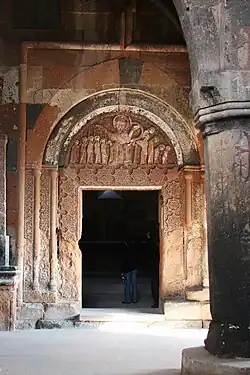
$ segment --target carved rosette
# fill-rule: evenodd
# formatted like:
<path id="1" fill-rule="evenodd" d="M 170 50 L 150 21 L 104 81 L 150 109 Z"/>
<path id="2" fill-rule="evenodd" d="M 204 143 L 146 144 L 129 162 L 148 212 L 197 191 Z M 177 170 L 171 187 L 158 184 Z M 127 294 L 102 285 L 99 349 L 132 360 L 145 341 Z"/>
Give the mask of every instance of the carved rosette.
<path id="1" fill-rule="evenodd" d="M 151 182 L 151 184 L 157 186 L 161 186 L 163 185 L 166 178 L 167 170 L 160 168 L 156 167 L 152 169 L 151 169 L 149 173 L 149 178 Z"/>
<path id="2" fill-rule="evenodd" d="M 114 172 L 114 182 L 115 186 L 128 186 L 133 185 L 133 178 L 129 172 L 129 170 L 123 167 L 119 167 L 121 168 L 116 168 Z"/>
<path id="3" fill-rule="evenodd" d="M 111 184 L 117 185 L 116 184 L 116 179 L 114 174 L 113 173 L 112 169 L 108 168 L 100 168 L 102 169 L 98 169 L 96 176 L 96 181 L 99 187 L 100 186 L 108 186 Z M 86 178 L 83 169 L 83 176 Z M 117 172 L 117 171 L 118 170 L 114 171 Z"/>

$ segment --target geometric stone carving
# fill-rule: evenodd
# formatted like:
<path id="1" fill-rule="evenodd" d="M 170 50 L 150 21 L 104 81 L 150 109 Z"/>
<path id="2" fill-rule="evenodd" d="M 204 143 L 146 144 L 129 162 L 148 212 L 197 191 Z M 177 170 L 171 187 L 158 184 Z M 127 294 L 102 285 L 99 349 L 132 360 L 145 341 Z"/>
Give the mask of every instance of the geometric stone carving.
<path id="1" fill-rule="evenodd" d="M 124 165 L 128 166 L 139 165 L 146 165 L 151 166 L 158 165 L 162 165 L 166 166 L 169 162 L 169 157 L 172 152 L 172 159 L 175 163 L 175 155 L 174 150 L 166 136 L 162 135 L 152 124 L 143 124 L 136 119 L 134 121 L 128 114 L 120 113 L 102 119 L 98 119 L 99 123 L 89 123 L 84 128 L 73 140 L 70 146 L 67 159 L 69 165 L 75 164 L 86 165 L 108 165 L 115 166 Z"/>

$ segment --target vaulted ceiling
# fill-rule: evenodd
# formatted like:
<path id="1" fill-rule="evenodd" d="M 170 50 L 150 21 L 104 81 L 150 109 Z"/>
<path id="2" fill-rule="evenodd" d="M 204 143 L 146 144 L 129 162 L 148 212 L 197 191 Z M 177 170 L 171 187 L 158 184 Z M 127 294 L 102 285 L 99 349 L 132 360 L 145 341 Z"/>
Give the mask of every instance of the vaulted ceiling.
<path id="1" fill-rule="evenodd" d="M 7 29 L 17 32 L 25 39 L 30 39 L 32 34 L 34 39 L 53 40 L 68 40 L 83 41 L 89 43 L 121 43 L 122 37 L 125 45 L 134 44 L 162 44 L 166 45 L 171 44 L 185 44 L 181 28 L 176 10 L 172 0 L 165 1 L 163 0 L 24 0 L 12 0 L 12 16 L 9 22 Z M 6 3 L 9 7 L 9 0 L 0 0 Z"/>

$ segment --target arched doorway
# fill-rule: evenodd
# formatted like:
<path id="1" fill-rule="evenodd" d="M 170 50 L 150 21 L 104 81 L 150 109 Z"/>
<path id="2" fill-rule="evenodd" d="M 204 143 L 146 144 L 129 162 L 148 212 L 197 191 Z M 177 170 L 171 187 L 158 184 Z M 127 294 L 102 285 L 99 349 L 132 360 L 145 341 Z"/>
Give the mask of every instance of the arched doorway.
<path id="1" fill-rule="evenodd" d="M 123 221 L 126 217 L 125 210 L 128 205 L 133 192 L 139 192 L 135 205 L 141 197 L 147 195 L 149 200 L 149 191 L 161 192 L 164 202 L 166 198 L 164 187 L 167 183 L 167 174 L 171 170 L 179 185 L 178 164 L 182 166 L 182 153 L 177 141 L 174 149 L 169 137 L 146 117 L 125 108 L 114 112 L 103 109 L 103 113 L 94 117 L 85 124 L 71 140 L 61 158 L 61 166 L 59 174 L 59 199 L 60 211 L 59 224 L 62 235 L 60 239 L 61 255 L 64 248 L 67 254 L 69 246 L 74 247 L 76 238 L 88 237 L 88 231 L 81 227 L 81 222 L 88 224 L 83 215 L 83 221 L 77 215 L 77 207 L 82 208 L 81 199 L 81 190 L 85 190 L 86 208 L 88 201 L 87 192 L 106 189 L 118 189 L 123 191 L 123 199 L 119 203 L 126 202 L 123 206 L 109 202 L 109 205 L 104 207 L 103 201 L 97 200 L 96 212 L 92 207 L 92 225 L 96 226 L 93 237 L 82 241 L 83 266 L 91 260 L 103 264 L 103 269 L 99 270 L 99 274 L 104 274 L 109 265 L 104 261 L 108 254 L 107 246 L 111 250 L 110 257 L 113 261 L 117 258 L 113 276 L 119 280 L 120 265 L 124 244 L 133 236 L 138 250 L 146 239 L 146 234 L 152 226 L 146 221 L 141 229 L 144 233 L 136 233 L 125 223 L 120 220 L 120 225 L 126 226 L 128 232 L 115 237 L 115 231 L 107 238 L 107 227 L 98 242 L 98 222 L 111 221 L 106 218 L 102 220 L 98 219 L 103 209 L 110 210 L 109 215 L 114 214 L 118 220 L 120 211 Z M 183 228 L 177 224 L 176 231 L 180 230 L 175 243 L 176 257 L 181 256 L 183 240 Z M 87 279 L 83 276 L 84 305 L 89 306 L 92 299 L 85 287 Z M 72 220 L 78 224 L 78 229 L 81 233 L 68 232 L 69 224 Z M 121 295 L 117 297 L 117 301 L 108 304 L 107 297 L 104 305 L 97 306 L 117 307 L 122 298 L 122 290 Z M 164 219 L 159 213 L 159 221 L 154 212 L 156 224 L 165 229 Z M 175 208 L 180 216 L 181 207 L 180 202 L 176 201 Z M 76 176 L 72 179 L 67 173 L 68 168 Z M 114 282 L 107 286 L 112 289 L 110 295 L 116 286 Z M 133 220 L 134 212 L 127 216 L 127 220 Z M 160 285 L 161 290 L 167 288 L 163 284 L 164 276 Z M 89 252 L 94 252 L 97 260 L 90 256 Z M 142 221 L 142 216 L 133 222 Z M 108 280 L 102 278 L 101 285 Z M 158 204 L 157 194 L 154 205 Z M 148 305 L 143 304 L 144 308 L 150 306 L 150 300 Z M 161 233 L 160 237 L 162 242 L 164 237 Z M 141 264 L 150 261 L 145 259 Z M 74 196 L 78 198 L 78 206 Z M 154 214 L 150 209 L 148 214 Z M 92 206 L 96 205 L 92 199 Z M 82 268 L 87 272 L 86 267 Z M 115 225 L 114 220 L 111 225 Z M 94 282 L 92 278 L 92 288 Z"/>
<path id="2" fill-rule="evenodd" d="M 141 191 L 154 190 L 160 192 L 159 207 L 160 239 L 160 298 L 163 304 L 166 299 L 177 298 L 185 299 L 186 289 L 202 287 L 203 229 L 202 187 L 198 153 L 194 136 L 185 121 L 170 107 L 151 95 L 135 90 L 120 89 L 99 93 L 81 102 L 70 110 L 57 125 L 49 138 L 44 155 L 41 181 L 41 203 L 42 213 L 40 225 L 42 229 L 40 237 L 40 250 L 49 260 L 44 269 L 49 275 L 50 301 L 57 304 L 68 303 L 82 305 L 82 270 L 81 253 L 77 243 L 82 234 L 82 190 L 102 190 L 107 189 Z M 38 179 L 27 172 L 26 184 L 33 184 L 35 192 Z M 35 259 L 35 267 L 41 266 L 41 261 Z M 45 298 L 40 292 L 40 299 Z"/>

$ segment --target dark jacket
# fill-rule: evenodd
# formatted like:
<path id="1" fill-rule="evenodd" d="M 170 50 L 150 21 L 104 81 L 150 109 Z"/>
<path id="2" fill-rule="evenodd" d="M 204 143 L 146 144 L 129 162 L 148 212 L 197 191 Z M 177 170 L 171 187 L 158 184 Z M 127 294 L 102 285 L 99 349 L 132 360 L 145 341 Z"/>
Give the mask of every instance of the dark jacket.
<path id="1" fill-rule="evenodd" d="M 135 244 L 131 244 L 133 243 L 129 244 L 127 248 L 126 248 L 121 267 L 121 271 L 122 273 L 126 273 L 131 272 L 137 269 L 137 259 L 136 248 Z"/>

